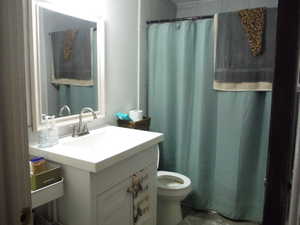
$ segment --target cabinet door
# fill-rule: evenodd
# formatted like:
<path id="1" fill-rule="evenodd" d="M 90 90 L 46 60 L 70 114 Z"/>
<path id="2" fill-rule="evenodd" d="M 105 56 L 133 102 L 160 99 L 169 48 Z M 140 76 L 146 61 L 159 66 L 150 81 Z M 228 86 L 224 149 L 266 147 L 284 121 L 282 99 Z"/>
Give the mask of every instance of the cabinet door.
<path id="1" fill-rule="evenodd" d="M 97 197 L 97 225 L 133 225 L 133 206 L 132 195 L 126 191 L 131 184 L 131 179 L 127 179 L 110 189 L 106 191 Z"/>

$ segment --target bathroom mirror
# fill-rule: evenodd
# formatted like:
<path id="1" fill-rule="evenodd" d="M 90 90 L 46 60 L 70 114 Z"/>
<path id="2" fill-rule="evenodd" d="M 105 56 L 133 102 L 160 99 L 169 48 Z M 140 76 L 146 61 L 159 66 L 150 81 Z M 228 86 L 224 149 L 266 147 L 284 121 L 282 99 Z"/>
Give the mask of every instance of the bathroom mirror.
<path id="1" fill-rule="evenodd" d="M 33 69 L 32 83 L 33 97 L 33 127 L 37 130 L 42 129 L 45 115 L 55 115 L 57 122 L 66 123 L 74 123 L 78 115 L 83 107 L 90 107 L 97 113 L 99 117 L 103 116 L 105 111 L 104 96 L 105 93 L 104 88 L 105 72 L 104 63 L 105 43 L 104 39 L 105 35 L 104 22 L 99 18 L 91 18 L 76 10 L 70 10 L 70 7 L 65 7 L 57 2 L 53 3 L 40 0 L 32 0 L 32 13 Z"/>

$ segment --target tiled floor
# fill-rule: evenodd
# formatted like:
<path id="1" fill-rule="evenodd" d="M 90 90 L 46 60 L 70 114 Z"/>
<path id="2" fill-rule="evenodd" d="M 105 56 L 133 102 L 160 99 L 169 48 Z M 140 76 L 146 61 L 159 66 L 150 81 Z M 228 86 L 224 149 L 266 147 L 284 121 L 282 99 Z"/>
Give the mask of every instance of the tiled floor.
<path id="1" fill-rule="evenodd" d="M 177 225 L 257 225 L 259 224 L 248 222 L 239 222 L 230 220 L 223 217 L 218 214 L 214 213 L 198 212 L 193 211 L 189 210 L 183 210 L 184 214 L 186 215 L 183 221 L 179 224 Z"/>

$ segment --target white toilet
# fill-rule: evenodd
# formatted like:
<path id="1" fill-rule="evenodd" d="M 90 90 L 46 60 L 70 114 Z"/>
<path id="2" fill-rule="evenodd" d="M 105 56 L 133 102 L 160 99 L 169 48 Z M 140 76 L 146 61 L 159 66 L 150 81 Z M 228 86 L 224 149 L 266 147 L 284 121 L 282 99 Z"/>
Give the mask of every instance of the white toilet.
<path id="1" fill-rule="evenodd" d="M 158 171 L 157 176 L 157 184 L 158 202 L 157 225 L 176 225 L 183 220 L 182 219 L 181 204 L 180 206 L 181 201 L 185 199 L 192 189 L 191 184 L 191 180 L 187 177 L 181 174 L 173 172 L 163 171 Z"/>

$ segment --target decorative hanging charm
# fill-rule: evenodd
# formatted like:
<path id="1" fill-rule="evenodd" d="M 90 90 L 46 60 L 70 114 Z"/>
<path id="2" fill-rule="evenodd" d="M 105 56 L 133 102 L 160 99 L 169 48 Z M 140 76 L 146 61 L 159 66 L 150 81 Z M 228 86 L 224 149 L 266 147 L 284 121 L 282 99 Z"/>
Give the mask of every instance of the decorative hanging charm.
<path id="1" fill-rule="evenodd" d="M 264 8 L 255 8 L 257 9 L 252 9 L 240 10 L 239 14 L 241 18 L 241 23 L 246 33 L 248 40 L 250 49 L 253 56 L 257 56 L 262 54 L 263 52 L 263 39 L 265 28 L 265 19 L 266 9 Z"/>

